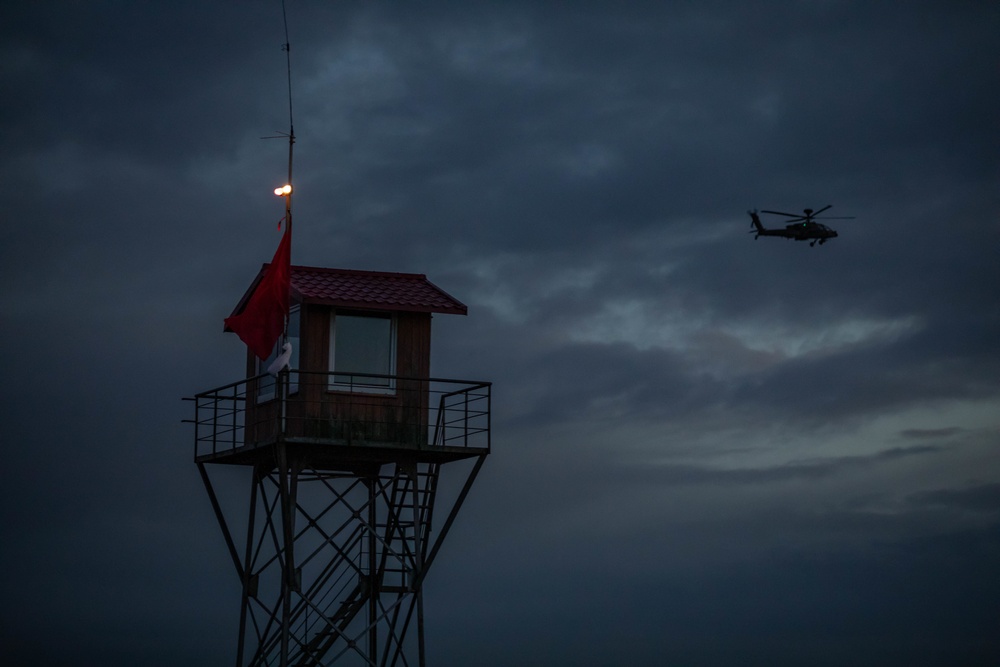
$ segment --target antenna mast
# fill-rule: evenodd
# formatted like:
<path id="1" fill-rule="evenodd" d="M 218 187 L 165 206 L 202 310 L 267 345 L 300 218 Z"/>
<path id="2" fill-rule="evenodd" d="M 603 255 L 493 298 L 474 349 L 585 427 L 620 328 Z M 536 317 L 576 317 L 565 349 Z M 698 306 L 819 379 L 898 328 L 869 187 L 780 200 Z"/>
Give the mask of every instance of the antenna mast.
<path id="1" fill-rule="evenodd" d="M 286 40 L 283 46 L 283 50 L 286 54 L 287 81 L 288 89 L 289 129 L 288 137 L 289 143 L 288 178 L 287 183 L 290 187 L 292 183 L 293 149 L 295 141 L 292 107 L 291 69 L 290 62 L 290 43 L 288 33 L 288 28 L 287 15 L 285 5 L 285 0 L 282 0 L 282 11 L 285 36 Z M 291 207 L 292 193 L 290 190 L 286 197 L 286 223 L 288 226 L 288 232 L 290 235 L 292 226 Z"/>

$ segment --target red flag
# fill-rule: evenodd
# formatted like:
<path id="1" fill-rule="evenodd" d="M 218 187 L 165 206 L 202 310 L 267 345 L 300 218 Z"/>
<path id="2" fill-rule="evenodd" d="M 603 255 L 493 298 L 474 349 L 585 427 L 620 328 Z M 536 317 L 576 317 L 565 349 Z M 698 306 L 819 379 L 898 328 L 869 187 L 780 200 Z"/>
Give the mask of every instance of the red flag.
<path id="1" fill-rule="evenodd" d="M 225 318 L 225 327 L 238 335 L 255 355 L 263 360 L 267 359 L 284 329 L 284 320 L 289 310 L 290 272 L 290 228 L 287 228 L 271 262 L 267 267 L 264 275 L 241 313 Z"/>

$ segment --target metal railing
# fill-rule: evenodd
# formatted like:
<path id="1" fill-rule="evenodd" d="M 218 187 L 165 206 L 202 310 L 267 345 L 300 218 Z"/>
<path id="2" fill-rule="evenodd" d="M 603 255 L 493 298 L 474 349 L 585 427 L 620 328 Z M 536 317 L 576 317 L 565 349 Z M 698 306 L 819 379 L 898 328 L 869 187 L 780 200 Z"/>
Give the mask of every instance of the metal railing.
<path id="1" fill-rule="evenodd" d="M 371 374 L 290 370 L 275 376 L 263 374 L 200 393 L 189 399 L 194 402 L 195 459 L 268 444 L 279 439 L 337 445 L 371 445 L 414 448 L 481 448 L 489 450 L 491 383 L 448 379 L 407 377 Z"/>

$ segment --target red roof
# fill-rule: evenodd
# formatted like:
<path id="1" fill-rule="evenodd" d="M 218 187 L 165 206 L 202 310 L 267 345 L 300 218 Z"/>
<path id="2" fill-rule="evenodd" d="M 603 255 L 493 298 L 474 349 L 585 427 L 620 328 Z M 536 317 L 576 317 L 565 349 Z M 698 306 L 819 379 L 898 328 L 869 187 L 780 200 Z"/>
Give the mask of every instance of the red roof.
<path id="1" fill-rule="evenodd" d="M 457 314 L 467 315 L 467 307 L 433 284 L 422 274 L 380 272 L 301 266 L 291 266 L 291 286 L 293 300 L 305 303 L 314 303 L 347 308 Z M 265 264 L 234 310 L 234 314 L 240 313 L 266 271 L 269 264 Z"/>

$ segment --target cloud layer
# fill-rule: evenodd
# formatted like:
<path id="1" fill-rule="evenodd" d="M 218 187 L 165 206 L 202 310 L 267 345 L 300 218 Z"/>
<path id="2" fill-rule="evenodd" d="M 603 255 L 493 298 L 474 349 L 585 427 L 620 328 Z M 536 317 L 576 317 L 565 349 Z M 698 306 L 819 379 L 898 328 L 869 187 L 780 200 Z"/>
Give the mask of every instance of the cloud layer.
<path id="1" fill-rule="evenodd" d="M 1000 11 L 987 3 L 773 2 L 762 3 L 446 3 L 291 3 L 289 12 L 295 128 L 296 264 L 423 273 L 469 306 L 470 316 L 435 318 L 434 376 L 493 380 L 494 450 L 427 582 L 428 656 L 433 664 L 524 665 L 882 665 L 991 664 L 997 660 L 1000 446 L 1000 264 L 1000 138 L 996 121 Z M 244 347 L 220 325 L 275 245 L 282 208 L 270 193 L 287 170 L 287 142 L 260 138 L 288 131 L 288 106 L 280 4 L 259 2 L 230 9 L 185 2 L 156 7 L 96 2 L 55 8 L 29 5 L 6 9 L 0 25 L 0 169 L 6 240 L 0 247 L 0 340 L 6 353 L 2 577 L 10 601 L 0 625 L 0 650 L 15 664 L 215 664 L 233 659 L 239 587 L 193 465 L 183 396 L 240 379 Z M 821 247 L 749 235 L 748 208 L 795 211 L 829 205 L 840 237 Z"/>

